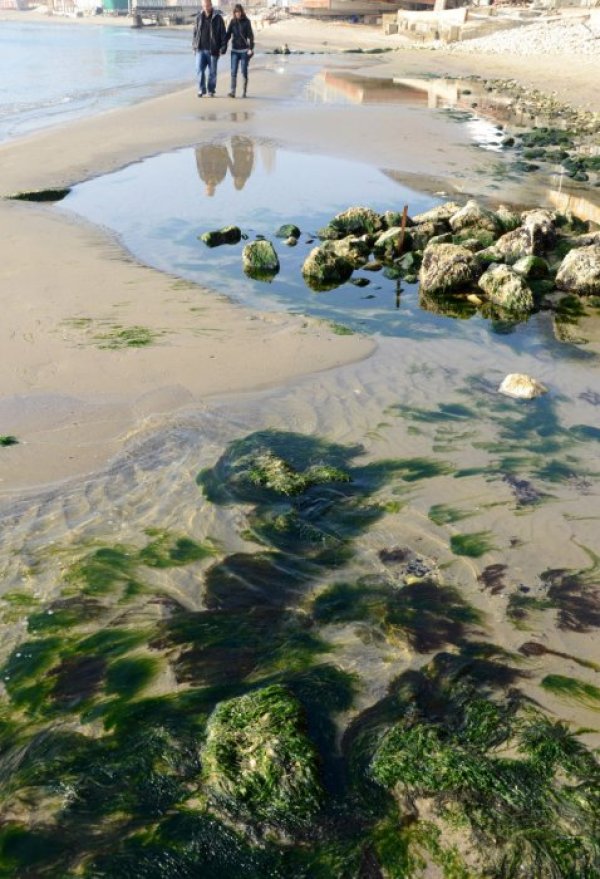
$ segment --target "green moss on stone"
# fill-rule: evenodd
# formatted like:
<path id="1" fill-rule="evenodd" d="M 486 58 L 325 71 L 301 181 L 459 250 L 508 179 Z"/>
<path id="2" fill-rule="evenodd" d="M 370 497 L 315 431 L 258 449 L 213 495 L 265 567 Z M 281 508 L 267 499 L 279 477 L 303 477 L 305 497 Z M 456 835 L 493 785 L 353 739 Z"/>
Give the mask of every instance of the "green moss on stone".
<path id="1" fill-rule="evenodd" d="M 205 744 L 202 751 L 204 785 L 212 802 L 234 817 L 257 824 L 296 830 L 307 825 L 314 817 L 320 806 L 322 793 L 318 777 L 315 749 L 305 733 L 305 722 L 300 704 L 283 686 L 274 685 L 219 704 L 209 720 Z"/>

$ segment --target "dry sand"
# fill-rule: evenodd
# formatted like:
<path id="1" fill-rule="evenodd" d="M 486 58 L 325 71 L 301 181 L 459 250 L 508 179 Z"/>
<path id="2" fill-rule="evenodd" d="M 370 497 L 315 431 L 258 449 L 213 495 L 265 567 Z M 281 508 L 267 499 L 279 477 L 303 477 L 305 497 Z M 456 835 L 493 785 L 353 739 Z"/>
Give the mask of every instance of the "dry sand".
<path id="1" fill-rule="evenodd" d="M 1 200 L 0 233 L 3 243 L 4 312 L 0 340 L 3 352 L 1 432 L 17 434 L 23 442 L 0 465 L 0 486 L 5 492 L 91 471 L 118 451 L 126 438 L 157 414 L 193 404 L 210 395 L 240 392 L 289 381 L 298 376 L 368 356 L 375 342 L 367 338 L 335 336 L 323 323 L 282 315 L 256 314 L 190 284 L 183 288 L 173 278 L 134 263 L 104 232 L 62 217 L 51 207 Z M 472 147 L 464 130 L 421 106 L 411 107 L 410 126 L 388 127 L 384 111 L 370 106 L 367 126 L 360 107 L 310 103 L 298 97 L 303 83 L 326 63 L 372 75 L 416 76 L 425 73 L 474 73 L 514 77 L 526 83 L 567 92 L 573 101 L 588 102 L 595 82 L 585 64 L 558 72 L 547 58 L 534 60 L 451 55 L 413 49 L 375 57 L 323 54 L 257 58 L 252 71 L 252 93 L 260 96 L 243 104 L 220 98 L 207 107 L 197 100 L 193 86 L 139 104 L 38 133 L 0 146 L 1 196 L 20 191 L 68 186 L 150 155 L 236 133 L 271 139 L 293 148 L 364 160 L 417 179 L 433 191 L 445 184 L 461 191 L 485 190 L 487 156 L 479 158 L 474 176 Z M 288 42 L 293 49 L 336 50 L 357 46 L 390 45 L 379 29 L 308 21 L 286 21 L 258 30 L 258 50 Z M 121 326 L 141 325 L 166 331 L 158 344 L 142 349 L 107 351 L 79 343 L 68 322 L 91 317 L 107 320 L 116 315 Z M 75 21 L 29 13 L 48 22 Z M 220 87 L 224 92 L 226 68 L 222 65 Z M 201 302 L 203 310 L 192 314 L 191 307 Z M 20 15 L 2 12 L 0 20 Z M 86 25 L 99 18 L 76 19 Z"/>

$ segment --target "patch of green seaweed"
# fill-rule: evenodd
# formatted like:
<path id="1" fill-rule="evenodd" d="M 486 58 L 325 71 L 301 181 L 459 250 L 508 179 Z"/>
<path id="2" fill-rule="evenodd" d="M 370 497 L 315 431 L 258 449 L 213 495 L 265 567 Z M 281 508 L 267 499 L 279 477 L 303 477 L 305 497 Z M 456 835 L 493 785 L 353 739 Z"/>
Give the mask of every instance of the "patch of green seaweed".
<path id="1" fill-rule="evenodd" d="M 464 534 L 453 535 L 450 539 L 450 547 L 453 553 L 457 555 L 477 558 L 495 548 L 493 541 L 493 534 L 488 531 L 481 531 Z"/>
<path id="2" fill-rule="evenodd" d="M 556 674 L 552 674 L 544 677 L 541 682 L 541 687 L 563 700 L 579 703 L 595 710 L 600 710 L 600 688 L 579 679 Z"/>

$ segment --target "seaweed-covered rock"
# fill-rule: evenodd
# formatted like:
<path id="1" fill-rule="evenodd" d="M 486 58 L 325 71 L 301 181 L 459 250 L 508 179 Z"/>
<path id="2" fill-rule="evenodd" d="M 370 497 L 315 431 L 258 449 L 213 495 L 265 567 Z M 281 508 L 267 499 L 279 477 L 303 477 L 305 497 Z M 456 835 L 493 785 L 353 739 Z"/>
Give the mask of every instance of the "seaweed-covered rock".
<path id="1" fill-rule="evenodd" d="M 504 205 L 500 205 L 495 212 L 498 219 L 504 232 L 512 231 L 521 225 L 521 216 Z"/>
<path id="2" fill-rule="evenodd" d="M 549 267 L 547 261 L 540 257 L 531 255 L 523 257 L 513 264 L 512 269 L 526 279 L 536 280 L 549 277 Z"/>
<path id="3" fill-rule="evenodd" d="M 220 229 L 203 233 L 198 237 L 209 247 L 214 247 L 226 244 L 233 244 L 238 243 L 241 239 L 241 231 L 239 227 L 233 225 L 224 227 Z"/>
<path id="4" fill-rule="evenodd" d="M 329 245 L 338 256 L 348 260 L 354 268 L 358 268 L 368 261 L 370 253 L 370 247 L 366 240 L 353 236 L 347 236 L 345 238 L 330 242 Z"/>
<path id="5" fill-rule="evenodd" d="M 503 230 L 502 225 L 498 217 L 494 212 L 482 207 L 474 200 L 469 200 L 466 205 L 457 212 L 453 214 L 449 221 L 450 227 L 455 233 L 467 229 L 472 229 L 487 230 L 495 234 L 500 234 Z"/>
<path id="6" fill-rule="evenodd" d="M 308 285 L 317 290 L 332 288 L 347 281 L 351 276 L 354 266 L 350 259 L 337 252 L 334 241 L 326 241 L 321 245 L 313 248 L 307 257 L 302 268 L 302 274 Z"/>
<path id="7" fill-rule="evenodd" d="M 479 279 L 478 285 L 485 293 L 491 302 L 506 310 L 516 312 L 527 312 L 532 310 L 534 302 L 532 292 L 521 275 L 508 266 L 501 264 L 492 264 Z"/>
<path id="8" fill-rule="evenodd" d="M 392 260 L 398 257 L 407 249 L 408 239 L 408 235 L 405 231 L 403 235 L 401 227 L 396 226 L 390 228 L 381 234 L 374 243 L 374 252 L 378 258 L 386 260 Z"/>
<path id="9" fill-rule="evenodd" d="M 570 251 L 565 257 L 561 264 L 556 277 L 556 286 L 560 289 L 584 295 L 600 295 L 600 245 L 592 245 L 586 247 L 576 248 Z"/>
<path id="10" fill-rule="evenodd" d="M 416 224 L 410 229 L 409 236 L 410 245 L 413 250 L 424 250 L 432 239 L 447 234 L 447 224 L 441 221 L 430 220 Z"/>
<path id="11" fill-rule="evenodd" d="M 243 268 L 246 274 L 251 277 L 259 280 L 266 279 L 270 279 L 276 275 L 280 267 L 278 256 L 271 242 L 267 240 L 257 240 L 247 244 L 244 248 L 242 256 L 243 260 Z"/>
<path id="12" fill-rule="evenodd" d="M 420 214 L 413 216 L 412 220 L 414 224 L 419 224 L 429 222 L 442 222 L 447 223 L 452 216 L 461 210 L 461 205 L 454 202 L 447 202 Z"/>
<path id="13" fill-rule="evenodd" d="M 509 263 L 513 263 L 524 257 L 532 255 L 537 255 L 541 252 L 539 248 L 537 252 L 534 249 L 534 241 L 530 230 L 521 226 L 516 229 L 501 236 L 492 247 L 494 251 L 498 253 L 502 260 Z"/>
<path id="14" fill-rule="evenodd" d="M 281 495 L 291 496 L 301 494 L 313 486 L 336 482 L 341 483 L 350 482 L 351 478 L 347 472 L 328 465 L 312 465 L 302 472 L 298 471 L 286 461 L 270 452 L 265 451 L 247 460 L 247 469 L 242 469 L 236 480 L 245 480 L 253 485 L 262 487 Z"/>
<path id="15" fill-rule="evenodd" d="M 397 211 L 387 210 L 382 216 L 383 223 L 385 228 L 400 227 L 402 226 L 403 216 L 403 211 Z M 407 215 L 405 222 L 405 229 L 413 225 L 413 220 Z"/>
<path id="16" fill-rule="evenodd" d="M 297 225 L 289 223 L 281 225 L 277 231 L 276 230 L 275 236 L 279 238 L 288 238 L 292 237 L 297 239 L 301 236 L 301 231 Z"/>
<path id="17" fill-rule="evenodd" d="M 221 703 L 215 709 L 208 722 L 206 740 L 202 752 L 204 784 L 213 806 L 244 822 L 292 831 L 306 826 L 319 809 L 322 793 L 318 777 L 316 752 L 306 733 L 302 706 L 284 686 L 273 685 Z"/>
<path id="18" fill-rule="evenodd" d="M 319 230 L 318 236 L 323 239 L 339 239 L 349 235 L 376 234 L 384 229 L 384 222 L 381 216 L 369 207 L 351 207 L 335 216 L 328 225 Z"/>
<path id="19" fill-rule="evenodd" d="M 419 279 L 422 291 L 427 294 L 446 294 L 471 284 L 476 278 L 479 270 L 472 252 L 460 245 L 448 244 L 430 244 L 424 252 L 419 275 Z"/>

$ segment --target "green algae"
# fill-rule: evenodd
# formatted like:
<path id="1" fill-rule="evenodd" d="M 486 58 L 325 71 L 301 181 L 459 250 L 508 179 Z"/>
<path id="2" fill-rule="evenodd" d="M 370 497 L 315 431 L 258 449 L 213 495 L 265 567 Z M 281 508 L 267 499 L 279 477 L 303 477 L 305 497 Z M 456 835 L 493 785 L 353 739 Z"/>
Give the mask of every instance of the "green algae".
<path id="1" fill-rule="evenodd" d="M 495 548 L 493 541 L 493 534 L 488 531 L 481 531 L 459 535 L 453 535 L 450 539 L 450 547 L 453 553 L 457 555 L 477 558 Z"/>
<path id="2" fill-rule="evenodd" d="M 71 188 L 59 188 L 55 189 L 49 188 L 50 189 L 27 191 L 21 192 L 9 197 L 14 200 L 21 200 L 41 203 L 48 202 L 57 202 L 62 200 L 71 192 Z"/>
<path id="3" fill-rule="evenodd" d="M 236 818 L 242 818 L 273 827 L 281 827 L 291 831 L 305 826 L 315 815 L 319 808 L 322 795 L 317 773 L 316 754 L 314 748 L 304 732 L 304 721 L 300 705 L 284 687 L 273 685 L 218 705 L 208 722 L 206 740 L 202 752 L 204 782 L 211 802 Z"/>
<path id="4" fill-rule="evenodd" d="M 435 524 L 440 526 L 453 523 L 469 517 L 476 514 L 474 512 L 463 510 L 443 504 L 438 504 L 430 507 L 428 514 L 428 518 Z"/>
<path id="5" fill-rule="evenodd" d="M 107 693 L 126 697 L 131 699 L 152 682 L 158 671 L 159 665 L 155 658 L 137 656 L 118 659 L 109 666 L 106 675 L 106 689 Z"/>
<path id="6" fill-rule="evenodd" d="M 105 350 L 118 350 L 128 348 L 136 348 L 147 347 L 155 343 L 162 334 L 162 332 L 138 325 L 128 327 L 124 327 L 117 325 L 113 325 L 105 332 L 98 333 L 94 336 L 94 340 L 98 348 Z"/>
<path id="7" fill-rule="evenodd" d="M 375 738 L 376 748 L 370 765 L 374 780 L 396 796 L 400 805 L 418 799 L 431 801 L 438 835 L 457 826 L 477 843 L 479 865 L 478 874 L 502 877 L 533 876 L 592 877 L 600 864 L 600 851 L 593 827 L 599 813 L 594 788 L 600 769 L 594 757 L 561 723 L 553 722 L 518 699 L 500 701 L 479 693 L 470 685 L 440 676 L 434 668 L 423 681 L 409 683 L 391 716 L 392 702 L 387 709 L 387 732 Z M 358 741 L 365 745 L 364 732 Z"/>
<path id="8" fill-rule="evenodd" d="M 595 710 L 600 710 L 600 688 L 579 679 L 556 674 L 544 676 L 541 682 L 541 686 L 546 690 L 556 696 L 564 700 L 578 703 Z"/>
<path id="9" fill-rule="evenodd" d="M 147 535 L 155 539 L 139 552 L 139 561 L 144 565 L 155 568 L 167 568 L 183 566 L 214 556 L 216 552 L 215 548 L 210 544 L 201 544 L 188 537 L 154 529 L 146 530 Z"/>
<path id="10" fill-rule="evenodd" d="M 145 544 L 85 545 L 66 559 L 61 597 L 43 604 L 9 596 L 6 607 L 27 617 L 28 637 L 2 668 L 8 698 L 0 729 L 0 770 L 9 776 L 0 797 L 7 842 L 0 855 L 0 874 L 152 879 L 237 876 L 311 879 L 418 876 L 432 864 L 447 879 L 469 876 L 452 841 L 455 828 L 467 831 L 478 857 L 507 857 L 490 865 L 489 876 L 515 877 L 514 864 L 548 876 L 548 863 L 562 877 L 591 879 L 597 866 L 589 829 L 596 817 L 587 795 L 596 778 L 593 758 L 563 730 L 528 715 L 515 685 L 523 674 L 508 653 L 476 641 L 481 618 L 456 589 L 436 583 L 428 573 L 406 584 L 407 564 L 340 583 L 338 569 L 355 558 L 354 541 L 385 513 L 394 492 L 414 493 L 411 477 L 429 478 L 429 458 L 361 463 L 363 449 L 278 431 L 264 431 L 234 443 L 197 482 L 214 503 L 243 506 L 242 531 L 258 543 L 259 551 L 222 554 L 210 540 L 200 543 L 179 533 L 149 528 Z M 452 651 L 400 676 L 381 701 L 356 714 L 340 736 L 340 717 L 347 717 L 364 682 L 334 665 L 336 653 L 321 634 L 321 626 L 352 623 L 373 634 L 373 641 L 429 654 L 449 644 Z M 397 754 L 380 750 L 398 724 L 437 731 L 427 773 L 437 758 L 442 775 L 466 757 L 446 786 L 424 797 L 434 803 L 433 820 L 412 811 L 399 795 L 402 783 L 377 779 L 374 766 L 392 767 Z M 591 600 L 595 560 L 587 571 L 544 573 L 550 600 L 581 622 L 581 592 Z M 204 610 L 192 612 L 151 584 L 186 564 L 199 573 Z M 544 795 L 552 805 L 568 801 L 572 824 L 549 811 L 539 822 L 539 871 L 534 871 L 532 826 L 518 810 L 533 780 L 542 786 L 531 798 L 534 811 Z M 441 504 L 430 507 L 441 524 L 450 524 L 468 512 Z M 10 818 L 26 799 L 37 818 L 30 827 Z M 449 409 L 433 427 L 451 426 L 471 417 Z M 548 846 L 547 835 L 554 822 L 564 841 Z M 458 475 L 444 461 L 434 475 Z M 512 783 L 517 806 L 502 799 Z M 575 845 L 581 850 L 576 873 L 571 870 Z M 505 751 L 517 753 L 512 776 Z M 576 791 L 564 793 L 561 772 Z M 488 780 L 499 765 L 498 782 Z"/>
<path id="11" fill-rule="evenodd" d="M 448 586 L 442 587 L 427 579 L 400 587 L 383 579 L 366 578 L 355 584 L 339 583 L 327 588 L 314 599 L 313 613 L 316 620 L 322 623 L 364 622 L 379 630 L 390 643 L 406 643 L 414 650 L 421 653 L 437 650 L 448 643 L 459 644 L 481 620 L 479 613 L 462 599 L 458 591 Z"/>
<path id="12" fill-rule="evenodd" d="M 19 440 L 15 436 L 11 435 L 0 435 L 0 447 L 7 447 L 15 445 L 19 443 Z"/>

